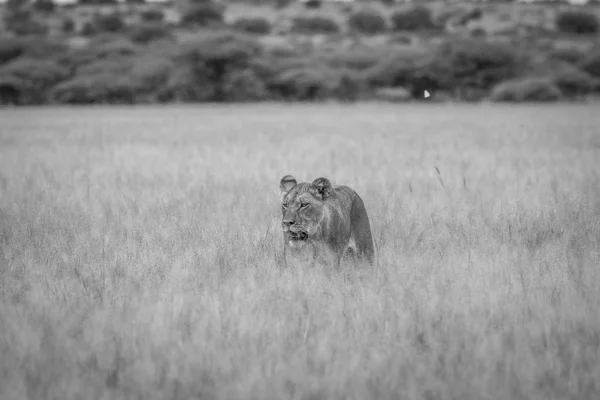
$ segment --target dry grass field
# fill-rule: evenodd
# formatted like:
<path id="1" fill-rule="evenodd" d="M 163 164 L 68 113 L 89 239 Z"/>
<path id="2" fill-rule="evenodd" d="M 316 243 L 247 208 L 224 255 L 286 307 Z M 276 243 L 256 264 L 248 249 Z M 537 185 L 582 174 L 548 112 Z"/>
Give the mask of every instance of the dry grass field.
<path id="1" fill-rule="evenodd" d="M 287 105 L 7 109 L 0 111 L 0 396 L 1 400 L 42 399 L 312 399 L 499 399 L 599 399 L 600 395 L 600 118 L 596 105 L 503 106 L 499 105 Z M 365 201 L 378 249 L 379 266 L 372 269 L 329 271 L 322 268 L 279 269 L 277 261 L 281 255 L 279 179 L 288 172 L 304 182 L 320 176 L 354 187 Z"/>

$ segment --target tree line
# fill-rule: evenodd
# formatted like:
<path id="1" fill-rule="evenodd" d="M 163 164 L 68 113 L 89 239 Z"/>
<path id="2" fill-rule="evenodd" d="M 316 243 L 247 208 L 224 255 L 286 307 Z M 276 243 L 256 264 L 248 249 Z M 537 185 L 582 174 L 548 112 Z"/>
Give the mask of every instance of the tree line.
<path id="1" fill-rule="evenodd" d="M 348 33 L 340 34 L 340 27 L 323 16 L 299 17 L 292 23 L 293 36 L 275 44 L 263 38 L 270 32 L 271 24 L 263 18 L 242 18 L 225 25 L 219 9 L 210 3 L 198 3 L 208 6 L 194 8 L 175 26 L 165 23 L 158 10 L 146 10 L 137 24 L 127 25 L 117 13 L 95 16 L 86 31 L 77 34 L 86 38 L 84 44 L 74 45 L 69 35 L 50 37 L 33 33 L 0 35 L 0 102 L 15 104 L 127 104 L 181 102 L 321 101 L 354 101 L 374 99 L 393 101 L 448 99 L 474 101 L 485 99 L 496 101 L 545 101 L 585 99 L 600 94 L 600 48 L 596 46 L 560 46 L 550 36 L 525 40 L 517 36 L 502 40 L 475 32 L 465 35 L 449 35 L 422 5 L 393 14 L 388 20 L 374 10 L 363 10 L 351 13 L 346 20 L 350 30 L 360 35 L 358 40 L 350 40 Z M 569 11 L 557 15 L 557 27 L 571 35 L 594 35 L 591 14 Z M 376 44 L 361 39 L 390 29 L 394 32 Z M 315 35 L 325 39 L 325 45 L 314 45 Z"/>

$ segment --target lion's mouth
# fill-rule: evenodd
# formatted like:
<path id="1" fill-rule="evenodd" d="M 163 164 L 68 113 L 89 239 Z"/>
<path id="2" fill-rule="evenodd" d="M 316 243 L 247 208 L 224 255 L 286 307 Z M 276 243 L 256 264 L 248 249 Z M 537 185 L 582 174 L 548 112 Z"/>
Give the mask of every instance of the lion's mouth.
<path id="1" fill-rule="evenodd" d="M 303 231 L 295 232 L 289 231 L 288 234 L 289 240 L 298 241 L 304 241 L 308 239 L 308 235 L 307 233 Z"/>

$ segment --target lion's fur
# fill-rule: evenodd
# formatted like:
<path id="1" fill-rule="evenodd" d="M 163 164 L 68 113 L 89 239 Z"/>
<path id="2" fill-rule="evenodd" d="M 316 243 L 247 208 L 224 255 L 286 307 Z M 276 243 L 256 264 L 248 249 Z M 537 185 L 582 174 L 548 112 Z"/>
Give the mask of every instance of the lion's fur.
<path id="1" fill-rule="evenodd" d="M 288 255 L 305 256 L 310 253 L 313 259 L 331 257 L 333 262 L 339 266 L 341 260 L 349 249 L 353 252 L 355 259 L 364 260 L 373 266 L 375 254 L 371 230 L 368 215 L 361 197 L 352 189 L 346 186 L 332 186 L 327 178 L 317 178 L 311 183 L 298 183 L 292 175 L 286 175 L 281 179 L 280 184 L 282 207 L 282 224 L 284 244 L 284 258 L 287 262 Z M 306 240 L 291 240 L 290 236 L 299 233 L 308 235 Z"/>

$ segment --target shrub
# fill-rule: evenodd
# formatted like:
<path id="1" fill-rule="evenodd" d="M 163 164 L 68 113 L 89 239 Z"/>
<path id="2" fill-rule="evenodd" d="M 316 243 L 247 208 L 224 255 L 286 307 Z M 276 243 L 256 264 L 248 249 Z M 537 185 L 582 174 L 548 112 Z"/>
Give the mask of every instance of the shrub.
<path id="1" fill-rule="evenodd" d="M 596 50 L 590 54 L 583 60 L 579 63 L 580 68 L 589 74 L 595 77 L 600 77 L 600 51 Z"/>
<path id="2" fill-rule="evenodd" d="M 10 61 L 20 56 L 24 52 L 24 48 L 23 41 L 15 38 L 9 37 L 0 37 L 0 65 Z"/>
<path id="3" fill-rule="evenodd" d="M 4 17 L 4 27 L 6 31 L 11 32 L 17 35 L 43 35 L 47 33 L 48 29 L 43 20 L 37 18 L 30 10 L 25 8 L 13 11 L 5 10 Z"/>
<path id="4" fill-rule="evenodd" d="M 324 65 L 312 65 L 308 66 L 301 66 L 284 70 L 277 74 L 271 82 L 269 82 L 272 91 L 277 94 L 282 98 L 286 100 L 308 101 L 323 100 L 331 96 L 336 87 L 336 71 Z"/>
<path id="5" fill-rule="evenodd" d="M 172 83 L 177 92 L 181 93 L 183 83 L 190 79 L 199 84 L 208 85 L 206 90 L 201 91 L 202 97 L 208 96 L 207 100 L 216 101 L 222 101 L 227 95 L 224 88 L 226 82 L 230 79 L 229 75 L 237 71 L 247 69 L 251 63 L 252 59 L 261 52 L 258 42 L 250 38 L 230 33 L 214 33 L 183 44 L 174 57 L 176 64 L 188 67 L 190 69 L 180 71 L 179 76 Z M 195 96 L 201 93 L 194 90 Z M 183 97 L 187 98 L 185 92 Z"/>
<path id="6" fill-rule="evenodd" d="M 266 34 L 270 33 L 271 29 L 271 25 L 269 21 L 264 18 L 258 17 L 252 17 L 250 18 L 241 18 L 237 20 L 233 23 L 233 28 L 237 30 L 249 33 L 258 34 Z"/>
<path id="7" fill-rule="evenodd" d="M 69 17 L 65 17 L 62 21 L 61 26 L 61 30 L 65 33 L 69 34 L 74 32 L 75 30 L 75 23 L 73 19 Z"/>
<path id="8" fill-rule="evenodd" d="M 423 47 L 408 47 L 393 51 L 383 57 L 373 66 L 364 71 L 364 76 L 366 81 L 372 88 L 387 87 L 397 87 L 399 86 L 408 87 L 410 82 L 417 77 L 424 65 L 428 63 L 431 56 L 431 49 Z"/>
<path id="9" fill-rule="evenodd" d="M 87 46 L 74 49 L 61 57 L 60 61 L 62 64 L 71 68 L 78 69 L 91 64 L 98 63 L 104 60 L 111 60 L 117 64 L 133 58 L 138 52 L 138 48 L 131 42 L 122 38 L 115 38 L 111 37 L 105 38 L 101 36 L 90 41 Z"/>
<path id="10" fill-rule="evenodd" d="M 594 78 L 587 73 L 583 71 L 573 68 L 572 70 L 559 73 L 551 77 L 551 81 L 559 88 L 564 96 L 570 98 L 580 98 L 596 91 L 599 87 L 599 80 Z"/>
<path id="11" fill-rule="evenodd" d="M 111 74 L 115 76 L 122 76 L 130 71 L 134 61 L 134 59 L 130 57 L 114 57 L 97 60 L 80 66 L 76 71 L 78 76 L 92 75 Z"/>
<path id="12" fill-rule="evenodd" d="M 255 72 L 248 69 L 234 71 L 225 78 L 223 82 L 223 100 L 227 101 L 242 102 L 266 100 L 269 95 L 265 84 Z"/>
<path id="13" fill-rule="evenodd" d="M 91 22 L 93 26 L 94 33 L 111 32 L 120 32 L 125 28 L 125 24 L 120 14 L 115 12 L 109 14 L 103 15 L 96 15 Z"/>
<path id="14" fill-rule="evenodd" d="M 166 85 L 175 68 L 174 63 L 168 58 L 162 55 L 154 54 L 147 54 L 139 58 L 135 58 L 129 72 L 132 81 L 136 88 L 136 99 L 141 101 L 152 102 L 158 101 L 163 93 L 163 89 Z"/>
<path id="15" fill-rule="evenodd" d="M 512 46 L 503 43 L 491 42 L 486 40 L 470 38 L 471 39 L 448 40 L 444 42 L 433 52 L 433 56 L 430 62 L 422 67 L 421 72 L 427 75 L 444 87 L 457 87 L 466 86 L 486 90 L 502 81 L 516 77 L 520 73 L 522 64 L 520 56 Z"/>
<path id="16" fill-rule="evenodd" d="M 467 11 L 462 15 L 458 16 L 454 22 L 457 25 L 465 26 L 466 25 L 471 21 L 476 21 L 481 19 L 483 15 L 483 13 L 481 9 L 477 7 Z"/>
<path id="17" fill-rule="evenodd" d="M 85 5 L 113 5 L 117 4 L 117 0 L 78 0 L 78 4 Z"/>
<path id="18" fill-rule="evenodd" d="M 220 6 L 208 2 L 204 3 L 196 4 L 188 10 L 182 15 L 181 22 L 182 26 L 205 26 L 213 24 L 218 24 L 223 22 L 223 11 Z"/>
<path id="19" fill-rule="evenodd" d="M 340 32 L 340 28 L 336 22 L 326 17 L 316 16 L 314 17 L 297 17 L 293 19 L 291 31 L 294 33 L 303 34 L 331 34 Z"/>
<path id="20" fill-rule="evenodd" d="M 480 27 L 475 27 L 470 31 L 470 35 L 475 38 L 483 38 L 487 36 L 487 32 L 484 28 Z"/>
<path id="21" fill-rule="evenodd" d="M 363 71 L 376 65 L 380 62 L 383 57 L 389 54 L 388 49 L 374 49 L 364 46 L 366 47 L 356 47 L 348 49 L 340 49 L 336 51 L 328 51 L 321 54 L 315 54 L 319 59 L 324 61 L 332 67 L 349 70 L 359 71 Z"/>
<path id="22" fill-rule="evenodd" d="M 543 78 L 522 78 L 501 83 L 494 87 L 490 96 L 490 100 L 498 102 L 544 102 L 557 101 L 562 98 L 562 94 L 559 88 L 553 83 L 547 79 Z"/>
<path id="23" fill-rule="evenodd" d="M 200 102 L 209 101 L 215 99 L 218 91 L 217 85 L 209 77 L 209 72 L 201 69 L 188 66 L 184 66 L 175 70 L 169 76 L 165 85 L 158 94 L 158 101 L 191 102 Z"/>
<path id="24" fill-rule="evenodd" d="M 565 61 L 571 63 L 576 64 L 584 60 L 586 56 L 587 52 L 584 51 L 574 46 L 564 47 L 553 48 L 549 53 L 550 57 L 556 59 Z"/>
<path id="25" fill-rule="evenodd" d="M 4 79 L 0 78 L 0 105 L 4 105 L 9 104 L 15 105 L 20 104 L 20 82 L 14 79 Z"/>
<path id="26" fill-rule="evenodd" d="M 32 5 L 34 10 L 39 11 L 37 12 L 45 13 L 49 14 L 54 12 L 56 7 L 56 5 L 53 0 L 35 0 Z"/>
<path id="27" fill-rule="evenodd" d="M 310 9 L 319 9 L 322 5 L 322 0 L 306 0 L 304 4 L 305 4 L 305 8 Z"/>
<path id="28" fill-rule="evenodd" d="M 350 16 L 348 20 L 348 25 L 351 29 L 361 33 L 370 34 L 376 34 L 384 32 L 386 29 L 386 20 L 380 13 L 374 10 L 361 10 L 363 11 L 358 11 Z"/>
<path id="29" fill-rule="evenodd" d="M 404 11 L 397 11 L 392 14 L 391 19 L 393 29 L 397 31 L 410 31 L 429 30 L 435 28 L 435 25 L 432 20 L 431 12 L 427 7 L 421 6 L 416 6 Z"/>
<path id="30" fill-rule="evenodd" d="M 68 104 L 133 104 L 136 99 L 135 91 L 136 93 L 135 83 L 131 80 L 129 76 L 115 76 L 109 73 L 100 74 L 77 76 L 69 80 L 60 83 L 54 87 L 50 93 L 50 97 L 53 102 Z"/>
<path id="31" fill-rule="evenodd" d="M 81 31 L 80 29 L 80 34 L 84 36 L 91 36 L 95 34 L 96 32 L 96 30 L 93 23 L 90 21 L 86 21 L 82 26 Z"/>
<path id="32" fill-rule="evenodd" d="M 134 43 L 146 44 L 152 41 L 171 37 L 171 33 L 169 29 L 163 24 L 159 22 L 145 22 L 132 27 L 129 36 Z"/>
<path id="33" fill-rule="evenodd" d="M 390 102 L 403 102 L 411 100 L 413 97 L 409 90 L 402 87 L 394 87 L 392 88 L 381 88 L 374 91 L 374 98 L 380 100 Z"/>
<path id="34" fill-rule="evenodd" d="M 598 19 L 596 15 L 590 12 L 574 10 L 567 11 L 563 11 L 556 16 L 555 23 L 558 30 L 565 33 L 580 34 L 590 34 L 597 33 L 600 27 Z"/>
<path id="35" fill-rule="evenodd" d="M 275 6 L 277 9 L 281 9 L 285 8 L 294 2 L 294 0 L 275 0 Z"/>
<path id="36" fill-rule="evenodd" d="M 340 74 L 332 91 L 332 96 L 338 100 L 346 102 L 352 102 L 360 99 L 368 90 L 366 83 L 363 78 L 359 75 L 350 71 L 338 70 Z"/>
<path id="37" fill-rule="evenodd" d="M 146 9 L 148 10 L 143 10 L 140 15 L 142 20 L 148 22 L 162 22 L 164 19 L 164 12 L 158 9 Z"/>
<path id="38" fill-rule="evenodd" d="M 48 90 L 57 83 L 65 79 L 69 76 L 70 71 L 66 68 L 51 60 L 43 60 L 28 58 L 19 58 L 0 67 L 0 80 L 11 80 L 19 82 L 20 92 L 20 99 L 22 104 L 41 104 L 46 101 Z"/>
<path id="39" fill-rule="evenodd" d="M 20 56 L 27 56 L 28 58 L 43 59 L 50 59 L 59 57 L 68 51 L 68 47 L 66 43 L 52 39 L 46 39 L 38 37 L 20 37 L 14 38 L 8 37 L 0 38 L 0 65 L 10 61 Z"/>

